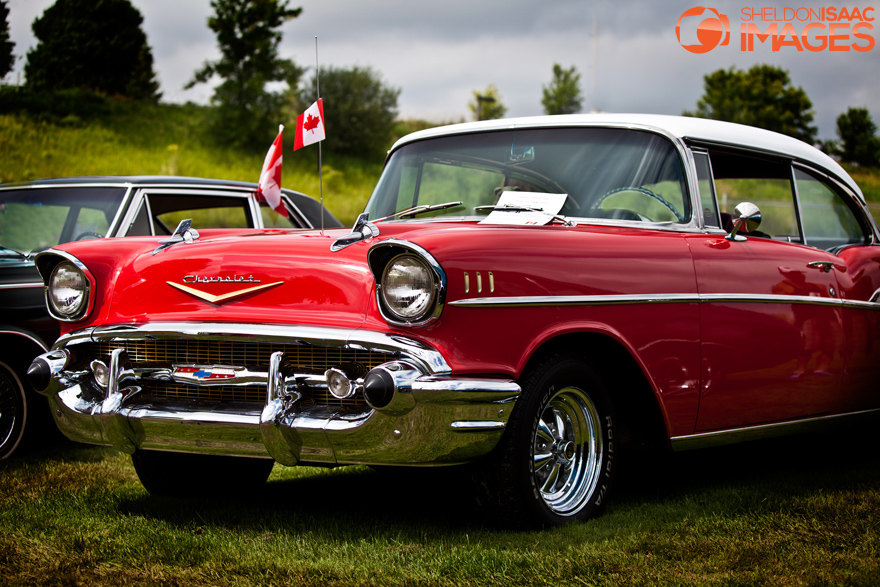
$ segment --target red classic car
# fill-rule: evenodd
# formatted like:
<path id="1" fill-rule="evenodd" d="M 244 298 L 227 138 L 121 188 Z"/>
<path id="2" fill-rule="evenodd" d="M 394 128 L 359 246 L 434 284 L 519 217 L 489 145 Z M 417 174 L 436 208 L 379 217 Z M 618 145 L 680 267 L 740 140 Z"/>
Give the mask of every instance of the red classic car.
<path id="1" fill-rule="evenodd" d="M 858 187 L 837 163 L 809 145 L 765 130 L 694 118 L 639 115 L 572 115 L 471 123 L 421 131 L 395 143 L 372 197 L 352 230 L 181 230 L 175 243 L 147 238 L 69 243 L 37 256 L 51 313 L 63 322 L 63 334 L 52 350 L 33 362 L 28 378 L 50 398 L 60 429 L 75 440 L 110 445 L 130 454 L 141 480 L 152 494 L 240 490 L 263 482 L 273 464 L 439 466 L 471 463 L 482 502 L 511 525 L 551 525 L 590 518 L 602 512 L 622 458 L 643 446 L 688 449 L 794 432 L 880 413 L 880 250 L 877 230 Z"/>
<path id="2" fill-rule="evenodd" d="M 34 357 L 49 350 L 59 334 L 58 323 L 47 312 L 43 291 L 44 287 L 33 261 L 38 252 L 59 244 L 80 240 L 128 236 L 170 236 L 181 219 L 189 218 L 202 227 L 321 227 L 322 217 L 325 226 L 343 226 L 319 202 L 302 193 L 285 189 L 282 198 L 288 212 L 287 218 L 279 215 L 254 195 L 257 185 L 243 182 L 198 178 L 155 176 L 96 176 L 44 179 L 23 183 L 0 185 L 0 350 L 0 461 L 9 457 L 30 441 L 42 439 L 53 424 L 44 398 L 29 388 L 25 374 Z"/>

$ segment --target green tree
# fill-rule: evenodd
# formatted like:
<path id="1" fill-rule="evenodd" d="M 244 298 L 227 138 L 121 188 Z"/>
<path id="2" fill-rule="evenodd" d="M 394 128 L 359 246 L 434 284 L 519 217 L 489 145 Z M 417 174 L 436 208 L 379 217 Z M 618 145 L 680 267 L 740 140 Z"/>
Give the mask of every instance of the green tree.
<path id="1" fill-rule="evenodd" d="M 503 118 L 507 111 L 507 109 L 501 101 L 501 97 L 496 86 L 490 83 L 484 91 L 473 90 L 473 99 L 468 105 L 470 110 L 474 116 L 475 120 L 490 120 Z"/>
<path id="2" fill-rule="evenodd" d="M 339 155 L 382 157 L 393 141 L 394 123 L 397 116 L 397 102 L 400 90 L 386 86 L 376 72 L 369 68 L 354 67 L 349 69 L 329 67 L 320 69 L 320 89 L 326 123 L 326 134 L 325 145 L 328 150 Z M 301 112 L 316 100 L 316 85 L 314 75 L 299 92 L 297 111 Z"/>
<path id="3" fill-rule="evenodd" d="M 155 78 L 152 53 L 141 27 L 143 19 L 139 11 L 127 0 L 58 0 L 33 22 L 32 29 L 39 43 L 28 54 L 25 66 L 26 86 L 32 89 L 53 91 L 79 88 L 109 95 L 116 95 L 141 100 L 159 100 L 159 85 Z"/>
<path id="4" fill-rule="evenodd" d="M 744 72 L 733 67 L 728 70 L 721 69 L 704 76 L 704 94 L 697 103 L 696 112 L 685 112 L 684 115 L 734 122 L 766 129 L 795 137 L 813 145 L 818 129 L 811 125 L 813 121 L 812 104 L 804 90 L 791 87 L 788 72 L 782 68 L 758 64 Z"/>
<path id="5" fill-rule="evenodd" d="M 877 126 L 874 122 L 867 108 L 850 108 L 838 117 L 836 123 L 838 136 L 840 140 L 840 155 L 842 160 L 848 162 L 868 167 L 880 167 L 880 139 L 877 135 Z"/>
<path id="6" fill-rule="evenodd" d="M 185 88 L 190 88 L 199 83 L 205 83 L 215 76 L 223 79 L 214 91 L 212 102 L 217 106 L 213 123 L 214 136 L 220 143 L 255 148 L 265 148 L 276 134 L 283 102 L 283 92 L 269 92 L 265 86 L 271 82 L 287 82 L 290 87 L 296 87 L 303 71 L 290 60 L 278 57 L 278 45 L 282 36 L 278 29 L 284 23 L 299 16 L 302 8 L 289 9 L 288 0 L 211 0 L 214 15 L 208 19 L 208 26 L 216 35 L 221 55 L 218 60 L 205 62 Z"/>
<path id="7" fill-rule="evenodd" d="M 553 65 L 553 78 L 549 86 L 542 86 L 543 90 L 542 104 L 544 109 L 544 113 L 549 115 L 570 114 L 580 112 L 583 102 L 583 96 L 579 86 L 580 76 L 574 66 L 564 70 L 558 63 Z"/>
<path id="8" fill-rule="evenodd" d="M 0 0 L 0 81 L 12 70 L 14 62 L 14 57 L 13 53 L 14 43 L 10 41 L 8 15 L 9 15 L 9 9 L 6 0 Z"/>

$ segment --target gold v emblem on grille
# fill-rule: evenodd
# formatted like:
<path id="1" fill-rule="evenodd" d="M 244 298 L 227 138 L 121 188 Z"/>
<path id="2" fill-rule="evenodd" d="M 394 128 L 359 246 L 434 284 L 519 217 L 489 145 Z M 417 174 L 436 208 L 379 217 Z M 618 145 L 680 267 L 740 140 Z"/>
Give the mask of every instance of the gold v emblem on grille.
<path id="1" fill-rule="evenodd" d="M 166 283 L 171 286 L 205 301 L 216 304 L 222 302 L 251 293 L 280 285 L 284 282 L 282 281 L 260 285 L 236 291 L 218 295 L 211 294 L 185 285 L 167 281 Z"/>

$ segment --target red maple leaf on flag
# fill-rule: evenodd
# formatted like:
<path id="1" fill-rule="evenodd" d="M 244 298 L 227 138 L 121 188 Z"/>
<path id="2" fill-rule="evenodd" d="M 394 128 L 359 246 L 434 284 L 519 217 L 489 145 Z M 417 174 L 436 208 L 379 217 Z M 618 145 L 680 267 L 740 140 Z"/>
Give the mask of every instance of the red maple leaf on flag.
<path id="1" fill-rule="evenodd" d="M 320 118 L 316 117 L 309 113 L 306 119 L 303 124 L 304 130 L 309 131 L 313 131 L 317 128 L 320 123 Z"/>

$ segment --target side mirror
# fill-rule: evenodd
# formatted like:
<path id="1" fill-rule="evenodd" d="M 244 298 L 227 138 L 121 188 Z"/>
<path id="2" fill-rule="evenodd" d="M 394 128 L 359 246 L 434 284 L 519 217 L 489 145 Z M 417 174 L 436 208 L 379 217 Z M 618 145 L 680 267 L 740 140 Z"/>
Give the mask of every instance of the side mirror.
<path id="1" fill-rule="evenodd" d="M 742 202 L 734 208 L 733 217 L 733 227 L 730 233 L 725 238 L 732 241 L 747 241 L 745 237 L 738 234 L 740 232 L 748 234 L 758 229 L 762 220 L 762 215 L 760 210 L 755 204 L 748 202 Z"/>

